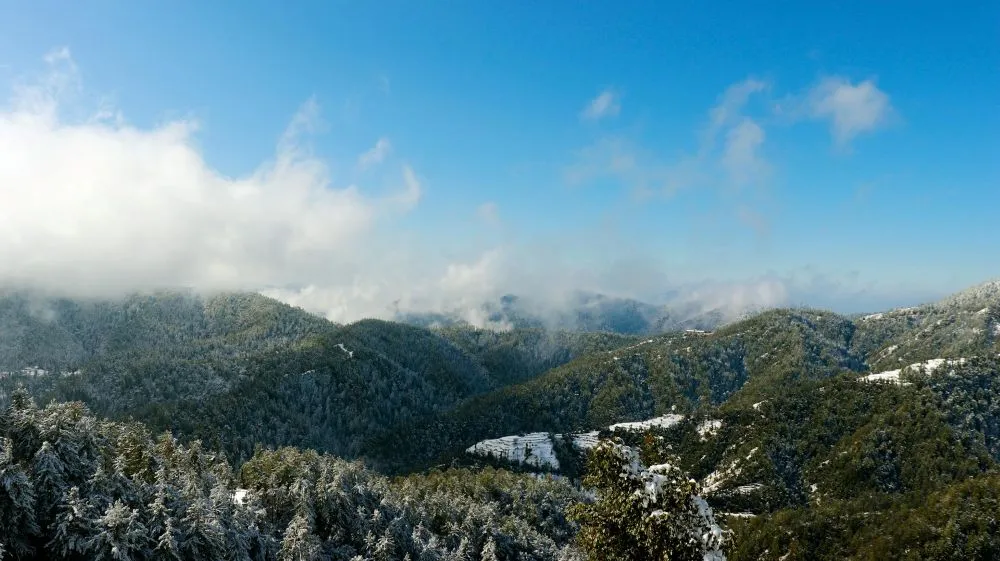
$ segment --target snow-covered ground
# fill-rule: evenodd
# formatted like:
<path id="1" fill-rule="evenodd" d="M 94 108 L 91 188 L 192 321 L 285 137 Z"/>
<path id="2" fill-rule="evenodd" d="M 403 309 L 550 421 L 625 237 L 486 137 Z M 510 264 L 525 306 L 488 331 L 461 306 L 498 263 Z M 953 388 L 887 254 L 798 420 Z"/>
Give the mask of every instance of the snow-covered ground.
<path id="1" fill-rule="evenodd" d="M 498 438 L 483 440 L 466 449 L 469 454 L 485 457 L 491 457 L 521 464 L 526 464 L 545 469 L 559 469 L 559 462 L 554 451 L 554 439 L 563 438 L 563 435 L 544 432 L 538 432 L 517 436 L 506 436 Z M 618 423 L 610 426 L 608 430 L 639 431 L 652 427 L 670 427 L 682 421 L 685 416 L 676 414 L 669 414 L 643 421 Z M 588 450 L 597 445 L 599 432 L 595 430 L 590 432 L 570 434 L 570 440 L 575 447 L 581 450 Z M 721 422 L 715 421 L 718 425 L 712 430 L 716 430 L 721 426 Z"/>
<path id="2" fill-rule="evenodd" d="M 673 414 L 666 414 L 666 415 L 643 421 L 615 423 L 608 428 L 613 431 L 620 430 L 630 430 L 628 431 L 644 430 L 653 427 L 661 427 L 666 428 L 678 424 L 684 417 L 683 415 Z"/>
<path id="3" fill-rule="evenodd" d="M 599 431 L 590 431 L 590 432 L 571 435 L 572 443 L 578 448 L 582 450 L 588 450 L 596 446 L 598 442 L 598 437 Z"/>
<path id="4" fill-rule="evenodd" d="M 701 422 L 696 429 L 702 440 L 706 440 L 708 436 L 714 435 L 722 426 L 722 420 L 710 420 L 712 419 Z"/>
<path id="5" fill-rule="evenodd" d="M 31 377 L 42 376 L 49 374 L 49 372 L 37 366 L 28 366 L 30 367 L 25 367 L 18 371 L 6 371 L 0 372 L 0 379 L 12 376 L 12 375 L 19 374 Z"/>
<path id="6" fill-rule="evenodd" d="M 233 501 L 235 504 L 242 505 L 244 502 L 248 491 L 247 489 L 237 488 L 234 493 Z"/>
<path id="7" fill-rule="evenodd" d="M 613 355 L 613 360 L 619 360 L 619 354 L 639 347 L 644 345 L 653 343 L 655 339 L 648 339 L 627 347 L 611 350 L 606 352 Z"/>
<path id="8" fill-rule="evenodd" d="M 926 361 L 915 363 L 900 369 L 886 371 L 870 374 L 858 379 L 864 382 L 888 382 L 901 384 L 900 376 L 903 371 L 920 372 L 929 375 L 942 366 L 947 366 L 960 365 L 966 362 L 965 358 L 952 359 L 937 358 Z"/>
<path id="9" fill-rule="evenodd" d="M 559 462 L 554 451 L 552 435 L 546 432 L 538 432 L 519 436 L 509 436 L 481 441 L 468 448 L 466 452 L 475 455 L 492 457 L 520 464 L 526 464 L 541 468 L 559 469 Z"/>
<path id="10" fill-rule="evenodd" d="M 348 359 L 353 357 L 353 351 L 348 350 L 343 343 L 339 343 L 335 346 L 338 346 L 342 351 L 348 355 Z"/>
<path id="11" fill-rule="evenodd" d="M 725 483 L 739 476 L 743 470 L 740 464 L 744 458 L 736 458 L 726 467 L 717 470 L 706 476 L 702 483 L 702 493 L 709 494 L 719 490 Z M 748 454 L 745 458 L 746 461 L 751 460 L 758 450 L 756 446 Z"/>

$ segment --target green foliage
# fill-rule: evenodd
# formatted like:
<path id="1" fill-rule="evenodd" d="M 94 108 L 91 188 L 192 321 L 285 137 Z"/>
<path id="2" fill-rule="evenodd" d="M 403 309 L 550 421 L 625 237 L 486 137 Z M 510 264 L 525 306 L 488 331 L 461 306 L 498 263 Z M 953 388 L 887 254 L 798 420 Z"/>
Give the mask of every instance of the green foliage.
<path id="1" fill-rule="evenodd" d="M 641 420 L 672 412 L 685 413 L 733 399 L 746 405 L 779 387 L 799 379 L 825 379 L 845 371 L 862 371 L 863 360 L 849 349 L 854 324 L 834 314 L 805 310 L 779 310 L 766 312 L 712 334 L 683 332 L 666 334 L 613 350 L 584 355 L 533 379 L 470 398 L 446 412 L 399 425 L 374 440 L 368 450 L 384 469 L 407 471 L 445 462 L 479 440 L 505 435 L 547 431 L 561 433 L 598 429 L 619 421 Z"/>
<path id="2" fill-rule="evenodd" d="M 960 560 L 991 560 L 1000 557 L 1000 528 L 996 515 L 1000 506 L 1000 475 L 987 473 L 948 485 L 924 497 L 915 496 L 904 500 L 892 500 L 887 497 L 831 500 L 811 507 L 781 511 L 769 516 L 734 523 L 735 537 L 728 557 L 733 561 L 766 559 L 805 560 Z"/>
<path id="3" fill-rule="evenodd" d="M 596 491 L 597 499 L 592 502 L 575 504 L 571 509 L 571 516 L 581 524 L 579 542 L 592 561 L 635 561 L 671 559 L 682 561 L 721 559 L 722 534 L 704 503 L 696 494 L 698 485 L 678 469 L 666 463 L 647 468 L 642 465 L 636 452 L 619 441 L 603 441 L 589 455 L 584 485 Z"/>

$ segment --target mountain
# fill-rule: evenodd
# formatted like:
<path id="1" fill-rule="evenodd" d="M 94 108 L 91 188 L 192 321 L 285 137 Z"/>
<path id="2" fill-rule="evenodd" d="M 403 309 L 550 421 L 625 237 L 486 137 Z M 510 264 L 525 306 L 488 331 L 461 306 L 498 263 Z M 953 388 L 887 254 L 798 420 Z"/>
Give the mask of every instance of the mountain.
<path id="1" fill-rule="evenodd" d="M 295 517 L 289 495 L 270 495 L 268 490 L 318 484 L 317 473 L 357 473 L 354 469 L 375 470 L 400 477 L 391 480 L 364 470 L 363 478 L 415 530 L 424 515 L 406 510 L 414 499 L 464 502 L 471 514 L 477 500 L 507 513 L 517 502 L 510 493 L 527 493 L 546 514 L 530 506 L 509 520 L 519 537 L 502 538 L 515 552 L 543 546 L 549 559 L 566 548 L 576 528 L 562 519 L 575 480 L 588 471 L 588 451 L 601 441 L 615 439 L 639 452 L 646 466 L 670 466 L 694 480 L 699 493 L 730 532 L 729 559 L 995 558 L 998 549 L 990 514 L 998 505 L 998 461 L 1000 461 L 1000 283 L 986 283 L 933 303 L 851 318 L 816 309 L 770 309 L 708 330 L 694 327 L 641 335 L 532 326 L 517 314 L 532 308 L 517 298 L 502 299 L 496 320 L 516 319 L 522 327 L 489 330 L 455 324 L 430 327 L 371 319 L 341 326 L 255 294 L 202 296 L 180 292 L 135 295 L 116 301 L 76 301 L 9 292 L 0 298 L 0 399 L 7 408 L 0 470 L 36 478 L 33 458 L 56 433 L 40 427 L 52 419 L 94 419 L 80 406 L 58 402 L 83 401 L 99 416 L 118 421 L 92 421 L 105 474 L 120 473 L 150 482 L 124 466 L 143 458 L 172 466 L 149 435 L 171 430 L 183 450 L 215 450 L 234 463 L 197 470 L 232 470 L 285 518 L 269 519 L 267 535 L 277 536 Z M 656 315 L 640 305 L 609 299 L 588 299 L 594 314 L 573 316 L 647 334 L 639 328 Z M 524 491 L 534 476 L 512 472 L 554 472 L 542 479 L 566 486 Z M 463 545 L 439 526 L 427 527 L 452 554 Z M 323 540 L 351 539 L 359 527 L 335 530 L 327 524 Z M 311 449 L 363 462 L 365 466 L 346 470 L 340 460 L 302 450 Z M 41 403 L 57 402 L 45 410 L 26 405 L 23 387 Z M 485 548 L 487 538 L 461 534 L 467 542 Z M 184 490 L 185 504 L 208 499 Z M 97 498 L 97 487 L 79 487 Z"/>
<path id="2" fill-rule="evenodd" d="M 752 394 L 755 388 L 800 378 L 821 379 L 846 371 L 864 371 L 864 358 L 851 347 L 855 324 L 835 314 L 806 310 L 771 310 L 711 333 L 694 330 L 664 334 L 620 349 L 587 355 L 556 368 L 535 379 L 472 399 L 438 419 L 398 428 L 398 433 L 419 434 L 420 450 L 408 450 L 388 444 L 397 438 L 389 435 L 381 445 L 406 462 L 422 456 L 426 462 L 436 462 L 484 438 L 535 431 L 569 432 L 587 431 L 621 421 L 641 420 L 670 412 L 684 413 L 705 405 L 722 403 L 747 384 L 746 395 Z"/>
<path id="3" fill-rule="evenodd" d="M 100 414 L 116 415 L 147 403 L 171 400 L 200 400 L 229 390 L 243 380 L 253 358 L 334 329 L 333 323 L 256 294 L 225 294 L 203 297 L 181 291 L 133 295 L 120 300 L 87 300 L 49 299 L 36 294 L 14 293 L 0 298 L 0 374 L 0 399 L 9 394 L 12 385 L 24 383 L 37 395 L 59 399 L 81 399 Z M 20 374 L 23 368 L 32 368 L 33 376 Z"/>
<path id="4" fill-rule="evenodd" d="M 543 328 L 560 331 L 589 332 L 601 331 L 634 335 L 648 335 L 683 329 L 713 329 L 734 318 L 732 312 L 717 308 L 704 308 L 702 304 L 678 300 L 666 305 L 655 305 L 631 299 L 586 292 L 575 292 L 558 304 L 508 294 L 493 302 L 485 302 L 476 311 L 476 317 L 485 321 L 488 325 L 503 328 Z M 469 326 L 465 311 L 454 311 L 446 313 L 401 313 L 396 316 L 397 321 L 425 327 Z"/>
<path id="5" fill-rule="evenodd" d="M 74 301 L 11 293 L 1 300 L 5 370 L 0 373 L 0 403 L 18 386 L 26 387 L 41 400 L 81 400 L 100 415 L 146 420 L 155 430 L 172 430 L 183 436 L 204 438 L 238 458 L 248 458 L 256 445 L 301 445 L 351 456 L 359 455 L 361 442 L 393 425 L 450 409 L 465 398 L 534 377 L 581 354 L 629 344 L 632 338 L 608 333 L 564 333 L 522 328 L 500 333 L 467 328 L 427 329 L 373 319 L 340 326 L 257 294 L 223 294 L 206 297 L 177 291 L 130 296 L 118 301 Z"/>

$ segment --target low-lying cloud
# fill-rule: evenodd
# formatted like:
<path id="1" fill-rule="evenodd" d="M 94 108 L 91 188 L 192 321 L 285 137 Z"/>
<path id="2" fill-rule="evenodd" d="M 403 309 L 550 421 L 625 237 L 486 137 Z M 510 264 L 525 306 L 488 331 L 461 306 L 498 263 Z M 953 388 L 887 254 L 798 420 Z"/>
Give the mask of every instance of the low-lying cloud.
<path id="1" fill-rule="evenodd" d="M 199 124 L 194 120 L 174 120 L 148 129 L 132 125 L 114 107 L 103 105 L 79 118 L 67 118 L 66 100 L 81 91 L 79 76 L 68 49 L 47 56 L 48 73 L 43 79 L 17 86 L 0 114 L 0 285 L 79 297 L 116 297 L 134 291 L 186 287 L 202 291 L 256 290 L 344 323 L 366 317 L 389 318 L 400 312 L 455 312 L 476 325 L 487 324 L 480 305 L 508 293 L 520 294 L 557 309 L 577 289 L 645 299 L 672 291 L 672 299 L 706 309 L 721 308 L 733 316 L 748 308 L 786 304 L 790 291 L 779 278 L 752 279 L 744 283 L 680 285 L 648 261 L 630 265 L 617 262 L 595 268 L 571 261 L 557 244 L 523 246 L 510 242 L 476 247 L 450 257 L 432 242 L 406 236 L 393 228 L 398 217 L 418 211 L 425 187 L 417 170 L 393 160 L 390 139 L 380 138 L 371 150 L 358 156 L 358 168 L 380 167 L 396 180 L 389 185 L 368 186 L 336 182 L 328 165 L 307 148 L 319 116 L 319 104 L 308 100 L 294 116 L 271 157 L 241 177 L 228 177 L 206 162 L 195 140 Z M 740 121 L 727 140 L 730 166 L 735 170 L 752 169 L 763 135 L 752 122 Z M 498 206 L 488 202 L 477 210 L 482 223 L 499 223 Z M 618 100 L 605 98 L 593 106 L 594 116 L 613 114 Z M 622 174 L 636 169 L 622 154 L 611 163 Z M 732 108 L 761 87 L 749 84 L 746 95 L 736 91 Z M 714 115 L 727 124 L 736 113 Z"/>

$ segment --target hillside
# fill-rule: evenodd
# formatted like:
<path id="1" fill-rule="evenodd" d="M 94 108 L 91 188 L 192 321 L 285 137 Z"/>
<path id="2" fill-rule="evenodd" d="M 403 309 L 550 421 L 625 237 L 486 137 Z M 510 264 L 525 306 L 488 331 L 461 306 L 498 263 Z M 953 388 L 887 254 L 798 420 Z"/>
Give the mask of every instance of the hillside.
<path id="1" fill-rule="evenodd" d="M 686 302 L 675 298 L 666 304 L 656 305 L 632 299 L 585 292 L 574 292 L 561 302 L 555 303 L 508 294 L 495 301 L 485 302 L 479 307 L 477 317 L 482 317 L 492 326 L 508 328 L 544 328 L 549 330 L 577 332 L 609 332 L 632 335 L 652 335 L 684 329 L 713 329 L 735 318 L 734 311 L 708 307 L 699 302 Z M 395 320 L 424 327 L 468 327 L 462 311 L 398 314 Z"/>
<path id="2" fill-rule="evenodd" d="M 865 374 L 904 367 L 919 361 L 994 356 L 1000 352 L 1000 291 L 997 283 L 986 283 L 935 303 L 851 319 L 825 311 L 804 309 L 769 310 L 711 332 L 692 330 L 663 334 L 611 352 L 590 353 L 527 382 L 471 399 L 446 414 L 401 427 L 372 445 L 373 458 L 387 457 L 386 468 L 405 470 L 444 461 L 482 439 L 537 432 L 586 432 L 620 421 L 641 420 L 671 412 L 686 413 L 727 402 L 744 407 L 771 397 L 788 384 L 801 380 L 821 380 L 845 373 Z M 406 448 L 395 444 L 403 433 L 419 434 L 420 447 Z"/>
<path id="3" fill-rule="evenodd" d="M 400 468 L 439 462 L 481 439 L 498 436 L 539 431 L 563 432 L 584 431 L 622 421 L 640 420 L 671 412 L 685 413 L 705 405 L 720 404 L 747 384 L 746 396 L 756 387 L 764 388 L 784 380 L 825 378 L 844 371 L 863 371 L 864 359 L 852 352 L 853 323 L 834 314 L 805 310 L 773 310 L 714 332 L 688 331 L 665 334 L 620 349 L 583 356 L 534 379 L 469 400 L 443 416 L 402 427 L 373 445 L 372 456 L 387 455 L 390 465 Z M 412 447 L 396 445 L 402 434 L 417 434 Z"/>
<path id="4" fill-rule="evenodd" d="M 296 559 L 465 559 L 492 551 L 506 558 L 528 555 L 537 560 L 580 559 L 571 543 L 575 528 L 562 513 L 582 495 L 566 483 L 490 470 L 472 472 L 459 470 L 391 481 L 356 464 L 311 451 L 288 448 L 259 452 L 240 466 L 229 464 L 219 452 L 196 442 L 186 446 L 168 434 L 154 438 L 143 424 L 109 422 L 95 418 L 80 404 L 53 404 L 40 409 L 23 394 L 0 413 L 0 470 L 5 484 L 0 488 L 0 554 L 5 559 L 255 560 Z"/>
<path id="5" fill-rule="evenodd" d="M 989 282 L 935 303 L 852 318 L 814 309 L 772 309 L 711 331 L 691 329 L 644 336 L 523 328 L 495 331 L 453 325 L 428 328 L 373 319 L 340 326 L 258 295 L 230 294 L 207 298 L 181 293 L 139 294 L 117 302 L 44 301 L 18 294 L 0 298 L 4 331 L 0 396 L 39 423 L 54 415 L 89 416 L 76 404 L 34 410 L 14 388 L 25 387 L 39 402 L 81 400 L 101 416 L 142 421 L 142 429 L 110 428 L 117 440 L 170 431 L 180 439 L 173 445 L 216 450 L 242 468 L 240 486 L 258 492 L 295 483 L 282 474 L 301 469 L 303 479 L 347 465 L 303 449 L 364 461 L 367 468 L 403 477 L 390 484 L 370 471 L 363 476 L 384 493 L 397 484 L 418 495 L 440 485 L 468 489 L 469 481 L 489 478 L 473 495 L 503 495 L 533 479 L 510 472 L 551 472 L 568 477 L 556 493 L 576 493 L 571 484 L 588 472 L 588 452 L 604 439 L 615 438 L 641 452 L 646 465 L 669 465 L 687 476 L 730 532 L 729 559 L 864 559 L 874 551 L 895 559 L 894 548 L 914 550 L 917 559 L 950 548 L 976 559 L 998 547 L 982 516 L 997 504 L 996 475 L 1000 458 L 1000 290 Z M 571 495 L 561 495 L 552 511 L 523 511 L 510 523 L 520 528 L 515 548 L 543 547 L 564 554 L 575 528 L 560 518 Z M 536 535 L 539 516 L 555 516 L 559 523 Z M 964 538 L 939 530 L 940 520 L 954 520 Z M 292 519 L 269 520 L 272 536 Z M 412 524 L 424 514 L 406 513 L 405 501 L 398 512 Z M 287 497 L 273 507 L 288 513 Z M 485 548 L 484 536 L 467 539 Z M 444 548 L 461 548 L 458 538 Z"/>
<path id="6" fill-rule="evenodd" d="M 160 292 L 111 301 L 76 301 L 46 298 L 29 294 L 9 294 L 0 299 L 0 325 L 5 336 L 0 339 L 0 361 L 4 378 L 0 391 L 0 403 L 14 385 L 25 384 L 40 399 L 81 399 L 101 415 L 117 415 L 148 403 L 172 400 L 198 400 L 227 391 L 244 380 L 251 358 L 287 346 L 333 329 L 335 325 L 305 312 L 255 294 L 221 294 L 206 298 L 182 292 Z M 20 373 L 25 367 L 34 369 L 28 376 Z"/>
<path id="7" fill-rule="evenodd" d="M 132 296 L 120 301 L 47 300 L 34 295 L 12 294 L 0 300 L 5 332 L 15 335 L 2 338 L 6 368 L 0 376 L 0 404 L 17 387 L 24 386 L 41 401 L 81 400 L 100 415 L 144 420 L 156 429 L 171 429 L 184 436 L 205 438 L 239 458 L 249 457 L 256 445 L 301 445 L 351 456 L 359 454 L 361 442 L 390 426 L 448 410 L 463 399 L 532 378 L 579 355 L 632 343 L 632 338 L 606 333 L 567 333 L 524 328 L 501 333 L 465 328 L 430 330 L 397 323 L 369 320 L 341 326 L 256 294 L 223 294 L 206 298 L 190 294 L 170 292 Z"/>

